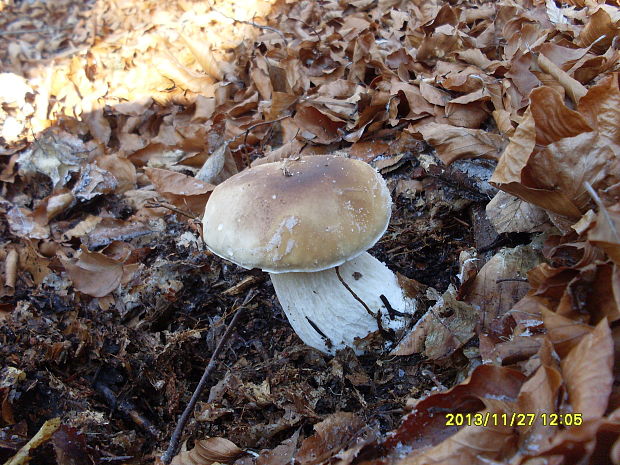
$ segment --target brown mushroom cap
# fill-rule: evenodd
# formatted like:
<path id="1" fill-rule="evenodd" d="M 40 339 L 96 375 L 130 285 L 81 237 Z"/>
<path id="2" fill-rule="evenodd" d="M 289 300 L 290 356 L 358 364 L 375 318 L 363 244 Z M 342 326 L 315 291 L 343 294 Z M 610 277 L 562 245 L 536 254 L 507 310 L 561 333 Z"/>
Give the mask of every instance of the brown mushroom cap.
<path id="1" fill-rule="evenodd" d="M 207 204 L 203 221 L 205 243 L 212 252 L 245 268 L 259 268 L 272 273 L 321 271 L 338 265 L 359 255 L 372 246 L 383 234 L 387 228 L 391 213 L 391 198 L 384 179 L 373 167 L 361 161 L 334 156 L 310 156 L 299 159 L 260 165 L 244 171 L 228 179 L 213 190 Z"/>

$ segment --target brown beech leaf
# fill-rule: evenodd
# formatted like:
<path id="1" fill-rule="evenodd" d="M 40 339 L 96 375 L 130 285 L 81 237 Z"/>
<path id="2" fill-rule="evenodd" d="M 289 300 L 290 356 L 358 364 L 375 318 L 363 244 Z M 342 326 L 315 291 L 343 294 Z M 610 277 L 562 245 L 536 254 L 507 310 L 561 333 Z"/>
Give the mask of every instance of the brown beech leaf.
<path id="1" fill-rule="evenodd" d="M 39 218 L 33 212 L 26 208 L 12 207 L 6 214 L 6 218 L 8 222 L 11 233 L 15 236 L 32 239 L 43 239 L 49 237 L 49 228 L 47 225 L 47 218 L 43 218 L 43 224 L 36 220 Z"/>
<path id="2" fill-rule="evenodd" d="M 462 428 L 454 434 L 438 444 L 428 449 L 418 449 L 409 454 L 404 458 L 395 462 L 395 465 L 425 465 L 431 463 L 439 463 L 449 465 L 459 465 L 464 463 L 480 465 L 494 461 L 499 461 L 503 458 L 514 454 L 516 447 L 516 435 L 514 429 L 507 425 L 501 425 L 489 427 L 471 425 Z M 509 415 L 513 412 L 497 411 L 490 412 L 500 417 L 505 413 Z M 481 415 L 485 415 L 487 411 L 481 411 Z"/>
<path id="3" fill-rule="evenodd" d="M 438 157 L 447 165 L 461 158 L 470 158 L 481 157 L 494 159 L 498 159 L 505 145 L 501 136 L 480 130 L 457 127 L 445 124 L 429 123 L 417 129 L 422 135 L 426 141 L 436 149 Z"/>
<path id="4" fill-rule="evenodd" d="M 197 215 L 201 215 L 203 213 L 209 194 L 216 186 L 192 177 L 172 171 L 156 168 L 144 168 L 146 174 L 153 183 L 157 191 L 164 197 L 180 208 L 191 212 Z"/>
<path id="5" fill-rule="evenodd" d="M 586 130 L 590 127 L 584 118 L 575 117 L 569 125 L 557 119 L 558 112 L 554 110 L 548 113 L 542 101 L 534 99 L 501 158 L 490 181 L 503 190 L 541 207 L 563 216 L 578 219 L 588 208 L 590 200 L 584 182 L 588 182 L 593 186 L 599 186 L 611 172 L 617 169 L 617 162 L 613 149 L 594 131 L 583 132 L 570 136 L 581 130 Z M 549 145 L 533 149 L 537 144 L 546 143 L 552 141 Z M 545 94 L 539 91 L 536 95 L 548 95 L 550 91 Z M 540 132 L 540 128 L 546 128 L 546 132 Z"/>
<path id="6" fill-rule="evenodd" d="M 297 450 L 297 445 L 300 431 L 298 428 L 295 433 L 289 438 L 284 441 L 273 449 L 262 453 L 260 455 L 256 460 L 256 465 L 288 465 L 295 462 L 294 461 L 295 454 Z"/>
<path id="7" fill-rule="evenodd" d="M 467 380 L 447 391 L 438 393 L 433 393 L 424 399 L 414 402 L 412 406 L 412 412 L 405 416 L 401 425 L 385 439 L 382 445 L 388 453 L 393 453 L 401 455 L 404 450 L 422 450 L 440 443 L 457 432 L 459 427 L 446 425 L 446 413 L 465 412 L 476 412 L 484 409 L 486 403 L 491 404 L 494 399 L 503 399 L 508 402 L 516 401 L 522 384 L 526 378 L 523 374 L 516 370 L 499 366 L 487 364 L 478 366 Z M 498 438 L 504 437 L 504 430 L 500 430 Z M 479 433 L 482 437 L 487 433 Z"/>
<path id="8" fill-rule="evenodd" d="M 123 193 L 136 187 L 136 180 L 137 178 L 135 166 L 126 158 L 121 157 L 115 154 L 99 157 L 96 161 L 97 166 L 110 173 L 113 175 L 117 182 L 115 189 L 114 188 L 115 193 Z"/>
<path id="9" fill-rule="evenodd" d="M 573 78 L 545 56 L 544 54 L 540 53 L 537 61 L 542 70 L 554 77 L 564 88 L 573 102 L 577 104 L 583 96 L 585 96 L 587 92 L 586 88 L 578 81 Z"/>
<path id="10" fill-rule="evenodd" d="M 173 458 L 171 465 L 209 465 L 216 463 L 228 464 L 232 463 L 245 452 L 237 446 L 231 441 L 225 438 L 217 437 L 197 441 L 193 449 L 189 451 L 182 452 Z"/>
<path id="11" fill-rule="evenodd" d="M 581 113 L 587 118 L 589 124 L 598 131 L 600 135 L 607 143 L 612 144 L 615 148 L 617 154 L 620 146 L 620 125 L 617 123 L 620 118 L 620 98 L 619 77 L 620 73 L 615 73 L 610 76 L 605 77 L 595 86 L 589 88 L 587 94 L 580 100 L 578 108 Z"/>
<path id="12" fill-rule="evenodd" d="M 485 264 L 479 272 L 470 288 L 465 301 L 481 309 L 481 319 L 483 328 L 487 328 L 495 318 L 499 318 L 527 293 L 529 286 L 527 282 L 522 282 L 529 270 L 539 264 L 541 260 L 540 254 L 530 246 L 518 246 L 514 248 L 503 248 Z"/>
<path id="13" fill-rule="evenodd" d="M 561 364 L 563 376 L 566 384 L 569 398 L 573 411 L 582 413 L 584 420 L 599 418 L 604 414 L 608 404 L 608 399 L 611 392 L 613 380 L 614 347 L 610 329 L 607 320 L 603 319 L 596 327 L 592 333 L 583 337 L 578 345 L 563 359 Z"/>
<path id="14" fill-rule="evenodd" d="M 582 114 L 566 107 L 561 95 L 549 87 L 540 87 L 531 91 L 530 98 L 530 109 L 534 120 L 536 131 L 536 143 L 540 145 L 548 145 L 559 140 L 576 136 L 583 133 L 592 131 L 593 129 Z"/>
<path id="15" fill-rule="evenodd" d="M 82 434 L 75 428 L 63 425 L 61 425 L 52 436 L 52 442 L 58 465 L 86 465 L 95 463 L 87 451 L 87 444 L 83 434 Z"/>
<path id="16" fill-rule="evenodd" d="M 323 113 L 314 107 L 310 106 L 303 106 L 297 110 L 293 119 L 300 129 L 310 134 L 308 138 L 320 144 L 329 144 L 337 141 L 341 139 L 340 129 L 346 124 L 341 121 L 337 121 L 333 120 Z"/>
<path id="17" fill-rule="evenodd" d="M 548 217 L 544 210 L 530 203 L 524 201 L 505 192 L 499 191 L 486 207 L 487 216 L 495 229 L 499 234 L 510 232 L 538 232 L 547 230 L 551 225 Z"/>
<path id="18" fill-rule="evenodd" d="M 436 296 L 437 301 L 417 323 L 389 355 L 410 355 L 414 353 L 422 353 L 431 360 L 438 360 L 448 356 L 467 343 L 475 334 L 474 330 L 479 321 L 479 311 L 467 303 L 455 299 L 456 289 L 451 285 L 448 290 L 441 296 Z"/>
<path id="19" fill-rule="evenodd" d="M 603 207 L 596 216 L 596 222 L 593 228 L 588 231 L 588 240 L 604 250 L 614 262 L 616 265 L 620 266 L 620 202 L 608 208 Z"/>
<path id="20" fill-rule="evenodd" d="M 608 12 L 604 8 L 599 8 L 596 12 L 589 17 L 587 23 L 579 35 L 578 40 L 580 46 L 586 47 L 596 42 L 591 49 L 598 53 L 603 53 L 611 44 L 613 39 L 620 34 L 620 27 L 617 20 L 613 21 Z"/>
<path id="21" fill-rule="evenodd" d="M 350 442 L 364 426 L 362 419 L 351 413 L 345 412 L 339 412 L 330 415 L 322 421 L 314 425 L 315 434 L 303 441 L 296 456 L 296 460 L 302 465 L 316 465 L 331 457 L 340 450 L 348 446 Z"/>
<path id="22" fill-rule="evenodd" d="M 593 328 L 590 326 L 558 314 L 542 306 L 542 315 L 545 327 L 547 330 L 547 336 L 554 345 L 556 352 L 562 357 L 566 356 L 584 337 L 592 332 Z"/>
<path id="23" fill-rule="evenodd" d="M 557 412 L 557 401 L 562 385 L 562 377 L 558 369 L 547 365 L 542 360 L 543 366 L 539 367 L 533 376 L 524 383 L 519 394 L 517 412 L 528 415 L 536 415 L 535 421 L 518 426 L 520 436 L 519 443 L 521 450 L 530 451 L 538 450 L 548 443 L 551 438 L 557 433 L 558 427 L 543 423 L 540 419 L 541 414 L 548 415 Z M 549 355 L 550 359 L 553 363 L 553 356 Z"/>
<path id="24" fill-rule="evenodd" d="M 90 252 L 83 246 L 81 252 L 77 260 L 72 260 L 61 255 L 60 259 L 63 264 L 65 269 L 77 290 L 85 294 L 95 297 L 102 297 L 108 294 L 117 288 L 121 282 L 123 274 L 123 266 L 121 262 L 114 260 L 99 252 Z"/>

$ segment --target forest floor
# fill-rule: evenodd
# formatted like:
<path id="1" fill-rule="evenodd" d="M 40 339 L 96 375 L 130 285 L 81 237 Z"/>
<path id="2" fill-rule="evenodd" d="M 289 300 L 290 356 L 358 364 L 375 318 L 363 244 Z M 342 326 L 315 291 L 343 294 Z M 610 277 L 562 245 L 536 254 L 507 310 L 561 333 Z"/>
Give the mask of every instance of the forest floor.
<path id="1" fill-rule="evenodd" d="M 511 1 L 289 0 L 145 1 L 0 0 L 0 464 L 158 464 L 180 416 L 234 313 L 243 312 L 183 434 L 183 451 L 173 463 L 259 465 L 482 463 L 537 464 L 620 463 L 620 90 L 618 85 L 620 13 L 617 1 Z M 303 344 L 289 325 L 266 272 L 243 269 L 210 253 L 203 244 L 200 219 L 211 191 L 222 181 L 253 164 L 334 152 L 369 162 L 385 177 L 394 201 L 389 230 L 369 252 L 395 272 L 408 294 L 418 299 L 417 313 L 394 347 L 359 356 L 347 348 L 330 357 Z"/>

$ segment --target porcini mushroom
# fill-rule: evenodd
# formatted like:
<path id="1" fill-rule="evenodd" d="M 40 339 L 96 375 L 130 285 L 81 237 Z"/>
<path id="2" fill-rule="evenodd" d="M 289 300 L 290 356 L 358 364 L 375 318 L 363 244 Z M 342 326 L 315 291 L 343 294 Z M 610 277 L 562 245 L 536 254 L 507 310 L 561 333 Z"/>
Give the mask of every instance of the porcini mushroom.
<path id="1" fill-rule="evenodd" d="M 310 156 L 295 160 L 263 164 L 234 175 L 216 187 L 208 200 L 203 220 L 204 238 L 207 248 L 217 255 L 247 269 L 258 268 L 269 273 L 279 301 L 290 323 L 299 337 L 308 345 L 330 354 L 345 347 L 352 347 L 358 353 L 364 352 L 358 342 L 376 330 L 389 331 L 403 328 L 415 309 L 415 301 L 405 296 L 394 274 L 383 263 L 366 253 L 386 231 L 391 215 L 391 198 L 384 179 L 375 169 L 362 161 L 336 156 Z"/>

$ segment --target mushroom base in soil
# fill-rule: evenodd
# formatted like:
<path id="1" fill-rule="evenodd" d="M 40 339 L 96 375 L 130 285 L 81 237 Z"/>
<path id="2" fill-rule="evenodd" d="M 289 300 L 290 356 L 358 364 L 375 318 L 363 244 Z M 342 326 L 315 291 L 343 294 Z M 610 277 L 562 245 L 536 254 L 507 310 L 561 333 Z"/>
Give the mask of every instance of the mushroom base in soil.
<path id="1" fill-rule="evenodd" d="M 292 327 L 304 343 L 325 353 L 332 354 L 346 347 L 352 347 L 358 355 L 365 351 L 359 341 L 377 330 L 394 331 L 403 329 L 410 320 L 415 310 L 415 300 L 406 297 L 394 274 L 381 262 L 366 252 L 356 258 L 348 261 L 337 267 L 317 272 L 269 273 L 279 301 Z"/>

